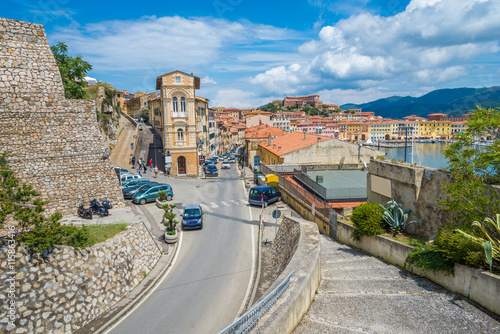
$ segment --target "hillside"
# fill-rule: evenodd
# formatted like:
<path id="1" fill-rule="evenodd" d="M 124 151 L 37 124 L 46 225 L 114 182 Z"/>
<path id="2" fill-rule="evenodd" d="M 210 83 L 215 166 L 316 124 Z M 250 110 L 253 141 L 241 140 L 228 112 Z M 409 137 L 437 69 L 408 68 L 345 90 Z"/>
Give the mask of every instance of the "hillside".
<path id="1" fill-rule="evenodd" d="M 364 111 L 373 111 L 376 115 L 388 118 L 399 119 L 409 115 L 415 115 L 425 117 L 429 114 L 434 113 L 446 113 L 450 115 L 457 116 L 464 114 L 475 108 L 478 104 L 484 107 L 500 107 L 500 86 L 485 88 L 467 88 L 443 89 L 432 91 L 418 98 L 409 96 L 393 96 L 362 104 L 344 104 L 339 107 L 343 109 L 361 109 Z"/>

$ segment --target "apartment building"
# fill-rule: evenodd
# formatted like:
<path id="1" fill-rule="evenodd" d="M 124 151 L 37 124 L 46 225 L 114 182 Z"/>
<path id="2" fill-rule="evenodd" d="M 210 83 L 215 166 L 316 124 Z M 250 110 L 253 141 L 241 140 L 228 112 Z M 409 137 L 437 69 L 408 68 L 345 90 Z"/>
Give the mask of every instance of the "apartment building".
<path id="1" fill-rule="evenodd" d="M 290 132 L 290 119 L 285 117 L 280 113 L 276 113 L 278 114 L 274 114 L 271 118 L 273 127 L 278 128 L 284 131 L 285 132 Z"/>

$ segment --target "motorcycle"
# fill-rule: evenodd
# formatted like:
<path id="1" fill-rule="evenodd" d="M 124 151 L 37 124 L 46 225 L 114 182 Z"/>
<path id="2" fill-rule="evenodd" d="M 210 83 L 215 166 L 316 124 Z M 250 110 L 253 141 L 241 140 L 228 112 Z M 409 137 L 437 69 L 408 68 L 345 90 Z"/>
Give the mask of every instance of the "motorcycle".
<path id="1" fill-rule="evenodd" d="M 109 201 L 106 200 L 102 202 L 102 204 L 97 201 L 96 199 L 92 199 L 90 202 L 90 206 L 93 212 L 94 213 L 99 215 L 100 216 L 107 216 L 109 215 L 109 211 L 112 207 L 112 206 Z"/>
<path id="2" fill-rule="evenodd" d="M 92 219 L 92 209 L 90 208 L 84 208 L 84 207 L 83 203 L 79 203 L 81 204 L 77 205 L 78 209 L 78 215 L 81 217 L 89 219 Z"/>

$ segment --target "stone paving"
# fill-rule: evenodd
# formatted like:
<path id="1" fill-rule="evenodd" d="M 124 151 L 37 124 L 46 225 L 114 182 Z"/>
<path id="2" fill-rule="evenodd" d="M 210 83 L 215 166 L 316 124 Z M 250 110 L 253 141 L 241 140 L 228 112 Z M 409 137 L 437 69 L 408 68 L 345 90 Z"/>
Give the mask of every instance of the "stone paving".
<path id="1" fill-rule="evenodd" d="M 415 275 L 352 247 L 336 242 L 327 236 L 321 235 L 322 280 L 315 299 L 308 312 L 294 332 L 298 334 L 307 333 L 416 333 L 500 333 L 499 317 L 485 312 L 472 302 L 441 287 L 426 279 Z"/>

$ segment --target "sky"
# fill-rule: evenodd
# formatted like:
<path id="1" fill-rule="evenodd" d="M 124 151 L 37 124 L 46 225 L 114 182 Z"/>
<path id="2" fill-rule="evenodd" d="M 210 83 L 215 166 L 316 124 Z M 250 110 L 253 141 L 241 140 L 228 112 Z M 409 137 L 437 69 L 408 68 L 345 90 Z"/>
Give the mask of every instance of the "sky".
<path id="1" fill-rule="evenodd" d="M 154 92 L 157 76 L 176 70 L 192 73 L 201 78 L 201 89 L 195 94 L 208 98 L 210 107 L 255 108 L 285 96 L 319 94 L 324 104 L 362 103 L 390 96 L 420 96 L 435 89 L 500 86 L 500 0 L 291 0 L 287 1 L 233 0 L 150 1 L 143 3 L 137 1 L 3 0 L 0 17 L 44 24 L 50 46 L 62 41 L 67 45 L 71 56 L 80 55 L 94 67 L 87 75 L 110 84 L 120 90 Z"/>

